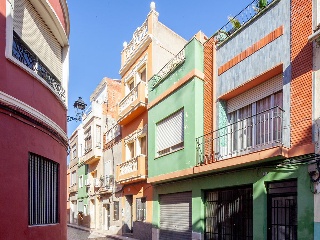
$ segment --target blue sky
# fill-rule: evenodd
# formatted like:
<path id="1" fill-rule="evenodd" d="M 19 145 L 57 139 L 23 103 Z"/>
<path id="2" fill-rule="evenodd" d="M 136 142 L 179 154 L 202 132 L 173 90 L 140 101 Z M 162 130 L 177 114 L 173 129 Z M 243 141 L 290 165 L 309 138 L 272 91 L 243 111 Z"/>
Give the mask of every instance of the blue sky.
<path id="1" fill-rule="evenodd" d="M 123 48 L 123 42 L 131 40 L 133 32 L 145 21 L 146 17 L 150 10 L 150 0 L 68 0 L 70 20 L 70 66 L 68 115 L 74 116 L 73 102 L 81 96 L 88 105 L 90 96 L 103 77 L 107 77 L 115 79 L 119 79 L 120 59 L 120 55 Z M 216 31 L 228 22 L 228 16 L 235 16 L 253 0 L 244 0 L 240 1 L 232 0 L 155 0 L 156 10 L 159 14 L 159 21 L 187 40 L 191 39 L 194 34 L 201 30 L 209 37 Z M 72 133 L 79 124 L 73 121 L 68 123 L 68 137 Z"/>

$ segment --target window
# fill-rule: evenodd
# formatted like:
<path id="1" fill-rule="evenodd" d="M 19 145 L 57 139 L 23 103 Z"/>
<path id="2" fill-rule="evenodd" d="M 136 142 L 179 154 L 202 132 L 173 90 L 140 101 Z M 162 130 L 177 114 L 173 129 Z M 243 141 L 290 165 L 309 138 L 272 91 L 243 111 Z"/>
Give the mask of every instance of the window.
<path id="1" fill-rule="evenodd" d="M 114 205 L 113 203 L 114 207 L 114 214 L 113 218 L 115 218 L 112 220 L 116 221 L 119 220 L 119 202 L 118 201 L 114 201 Z"/>
<path id="2" fill-rule="evenodd" d="M 146 136 L 142 136 L 144 137 L 139 138 L 140 148 L 140 154 L 145 155 L 147 155 L 147 151 L 146 140 Z"/>
<path id="3" fill-rule="evenodd" d="M 61 82 L 63 82 L 63 73 L 62 73 L 64 57 L 63 48 L 41 16 L 33 6 L 30 0 L 16 0 L 11 2 L 15 5 L 10 7 L 13 9 L 13 36 L 11 46 L 6 49 L 11 51 L 11 56 L 7 56 L 10 58 L 20 66 L 37 78 L 42 78 L 61 99 L 63 101 L 65 101 L 65 91 L 62 86 Z"/>
<path id="4" fill-rule="evenodd" d="M 75 159 L 77 156 L 77 148 L 75 143 L 72 147 L 72 159 Z"/>
<path id="5" fill-rule="evenodd" d="M 136 201 L 136 220 L 139 221 L 144 221 L 146 218 L 146 198 L 137 198 Z"/>
<path id="6" fill-rule="evenodd" d="M 28 178 L 29 206 L 29 225 L 38 225 L 58 223 L 58 207 L 59 185 L 59 164 L 53 161 L 32 153 L 29 153 L 29 174 Z"/>
<path id="7" fill-rule="evenodd" d="M 88 214 L 88 205 L 86 204 L 84 204 L 84 206 L 83 210 L 84 208 L 83 212 L 84 216 L 87 216 Z"/>
<path id="8" fill-rule="evenodd" d="M 253 239 L 253 196 L 252 187 L 241 187 L 243 188 L 219 190 L 206 192 L 205 227 L 206 231 L 205 234 L 205 239 Z"/>
<path id="9" fill-rule="evenodd" d="M 85 133 L 85 153 L 89 152 L 92 148 L 92 144 L 91 131 L 91 127 L 89 127 L 89 128 Z"/>
<path id="10" fill-rule="evenodd" d="M 184 110 L 182 109 L 161 121 L 156 124 L 156 152 L 158 156 L 180 149 L 184 146 Z"/>
<path id="11" fill-rule="evenodd" d="M 135 145 L 134 142 L 129 142 L 127 145 L 127 160 L 129 160 L 133 158 L 134 158 L 135 155 L 133 154 L 135 154 L 134 149 Z"/>
<path id="12" fill-rule="evenodd" d="M 96 147 L 101 148 L 101 126 L 98 126 L 97 124 L 96 129 Z"/>
<path id="13" fill-rule="evenodd" d="M 83 175 L 79 176 L 79 188 L 82 188 L 83 186 Z"/>
<path id="14" fill-rule="evenodd" d="M 144 68 L 139 71 L 139 75 L 140 81 L 146 82 L 146 68 Z"/>
<path id="15" fill-rule="evenodd" d="M 278 240 L 282 239 L 293 240 L 297 239 L 297 180 L 289 180 L 291 181 L 273 182 L 267 184 L 268 196 L 268 239 Z"/>
<path id="16" fill-rule="evenodd" d="M 77 178 L 77 174 L 75 169 L 73 172 L 72 170 L 71 177 L 70 185 L 72 186 L 76 185 L 77 181 L 76 182 Z"/>
<path id="17" fill-rule="evenodd" d="M 281 141 L 282 135 L 282 101 L 283 103 L 282 91 L 280 91 L 262 99 L 245 106 L 228 114 L 229 126 L 229 137 L 230 141 L 229 148 L 229 154 L 233 152 L 243 151 L 252 147 L 257 147 L 266 146 Z"/>

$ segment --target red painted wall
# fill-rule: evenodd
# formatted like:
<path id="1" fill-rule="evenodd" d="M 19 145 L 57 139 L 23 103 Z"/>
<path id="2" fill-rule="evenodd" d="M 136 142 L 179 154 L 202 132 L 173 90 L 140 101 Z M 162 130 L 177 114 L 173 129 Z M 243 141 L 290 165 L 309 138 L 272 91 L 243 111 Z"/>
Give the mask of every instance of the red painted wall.
<path id="1" fill-rule="evenodd" d="M 0 108 L 0 163 L 1 161 L 0 174 L 1 183 L 0 192 L 0 239 L 13 240 L 17 239 L 36 240 L 66 240 L 66 200 L 67 196 L 66 191 L 66 165 L 67 153 L 65 147 L 53 137 L 46 133 L 44 129 L 35 127 L 27 120 L 19 119 L 15 114 L 8 115 L 6 111 Z M 0 0 L 0 91 L 12 96 L 38 110 L 48 117 L 62 128 L 66 133 L 66 109 L 49 89 L 44 86 L 41 82 L 30 75 L 25 71 L 8 60 L 5 56 L 6 32 L 6 21 L 5 17 L 6 7 L 6 0 Z M 30 152 L 37 154 L 59 163 L 59 178 L 60 182 L 59 186 L 60 190 L 59 197 L 59 224 L 39 226 L 28 226 L 28 153 Z M 60 0 L 49 0 L 58 6 Z"/>
<path id="2" fill-rule="evenodd" d="M 60 1 L 54 0 L 48 0 L 52 7 L 56 13 L 66 32 L 66 23 L 63 12 L 62 8 L 60 4 Z M 66 0 L 61 0 L 64 1 Z"/>

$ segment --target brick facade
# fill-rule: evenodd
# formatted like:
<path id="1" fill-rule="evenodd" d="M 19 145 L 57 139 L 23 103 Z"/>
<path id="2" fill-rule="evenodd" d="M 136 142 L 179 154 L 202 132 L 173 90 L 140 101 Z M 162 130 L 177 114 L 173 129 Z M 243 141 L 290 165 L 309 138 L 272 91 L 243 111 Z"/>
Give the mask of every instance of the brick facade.
<path id="1" fill-rule="evenodd" d="M 308 42 L 308 38 L 312 32 L 312 2 L 308 0 L 292 0 L 291 21 L 291 64 L 292 70 L 291 93 L 291 114 L 290 118 L 291 136 L 291 147 L 299 145 L 309 144 L 312 143 L 312 43 Z"/>
<path id="2" fill-rule="evenodd" d="M 212 131 L 213 131 L 213 77 L 213 65 L 214 61 L 213 57 L 214 45 L 214 40 L 215 39 L 211 38 L 209 40 L 204 43 L 204 134 L 208 133 Z"/>

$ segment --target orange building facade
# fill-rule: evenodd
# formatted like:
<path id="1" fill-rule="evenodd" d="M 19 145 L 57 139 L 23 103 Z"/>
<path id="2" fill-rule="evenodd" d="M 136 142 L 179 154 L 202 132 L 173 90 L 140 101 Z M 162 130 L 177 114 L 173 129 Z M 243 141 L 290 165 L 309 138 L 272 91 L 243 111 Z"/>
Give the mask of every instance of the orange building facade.
<path id="1" fill-rule="evenodd" d="M 117 165 L 116 180 L 117 183 L 123 185 L 122 194 L 122 219 L 123 223 L 122 232 L 125 235 L 130 235 L 139 239 L 151 239 L 152 201 L 153 190 L 151 184 L 147 183 L 148 172 L 147 171 L 147 142 L 148 120 L 147 108 L 148 98 L 148 80 L 182 49 L 186 41 L 164 25 L 158 21 L 158 14 L 155 9 L 155 4 L 151 3 L 150 7 L 151 9 L 145 22 L 134 32 L 132 40 L 128 43 L 124 42 L 124 48 L 121 54 L 121 68 L 119 72 L 121 76 L 122 90 L 122 98 L 118 105 L 117 120 L 122 129 L 122 163 Z"/>

